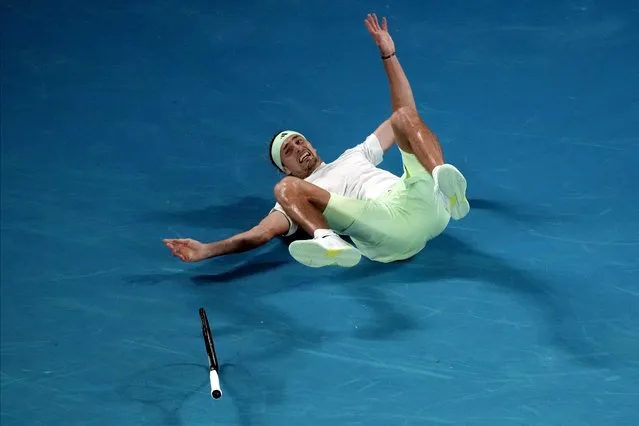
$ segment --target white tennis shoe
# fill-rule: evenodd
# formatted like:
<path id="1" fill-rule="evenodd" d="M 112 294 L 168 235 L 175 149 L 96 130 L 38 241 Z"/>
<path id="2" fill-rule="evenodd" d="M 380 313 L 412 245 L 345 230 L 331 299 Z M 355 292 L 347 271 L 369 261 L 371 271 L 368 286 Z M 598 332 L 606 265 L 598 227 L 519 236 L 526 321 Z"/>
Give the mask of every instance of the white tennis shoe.
<path id="1" fill-rule="evenodd" d="M 465 217 L 470 212 L 470 206 L 466 196 L 467 183 L 465 178 L 457 168 L 449 164 L 444 164 L 434 168 L 432 175 L 436 184 L 436 188 L 440 194 L 447 211 L 448 211 L 453 219 L 459 220 Z"/>
<path id="2" fill-rule="evenodd" d="M 289 246 L 289 252 L 295 260 L 304 265 L 311 267 L 337 266 L 344 267 L 352 267 L 358 264 L 361 259 L 361 254 L 358 249 L 349 244 L 333 232 L 325 235 L 316 235 L 313 239 L 293 241 Z"/>

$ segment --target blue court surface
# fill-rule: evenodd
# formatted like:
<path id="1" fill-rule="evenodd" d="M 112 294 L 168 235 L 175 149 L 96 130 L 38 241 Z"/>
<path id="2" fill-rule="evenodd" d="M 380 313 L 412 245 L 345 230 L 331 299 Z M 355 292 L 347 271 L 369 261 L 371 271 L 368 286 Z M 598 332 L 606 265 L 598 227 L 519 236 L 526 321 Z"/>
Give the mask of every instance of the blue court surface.
<path id="1" fill-rule="evenodd" d="M 2 1 L 2 312 L 2 426 L 203 425 L 514 425 L 601 426 L 636 425 L 639 418 L 639 51 L 639 6 L 633 1 L 349 1 L 78 1 Z M 400 60 L 412 84 L 420 113 L 441 139 L 446 158 L 465 173 L 472 210 L 409 262 L 384 265 L 365 260 L 353 269 L 309 269 L 291 260 L 284 241 L 275 241 L 255 251 L 188 265 L 171 256 L 162 238 L 189 237 L 208 242 L 227 238 L 256 224 L 274 206 L 273 188 L 280 177 L 266 156 L 269 140 L 277 129 L 291 127 L 306 133 L 326 161 L 362 140 L 391 114 L 389 91 L 379 53 L 362 21 L 370 11 L 387 17 Z M 197 308 L 206 308 L 220 357 L 223 397 L 215 402 L 209 394 L 208 367 Z M 401 174 L 400 156 L 395 148 L 381 165 Z"/>

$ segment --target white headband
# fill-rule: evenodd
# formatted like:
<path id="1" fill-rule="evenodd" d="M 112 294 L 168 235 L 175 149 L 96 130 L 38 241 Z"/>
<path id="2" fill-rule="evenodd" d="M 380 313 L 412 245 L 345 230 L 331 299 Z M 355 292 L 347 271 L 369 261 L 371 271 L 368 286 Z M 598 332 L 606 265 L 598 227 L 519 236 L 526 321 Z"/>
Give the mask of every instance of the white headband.
<path id="1" fill-rule="evenodd" d="M 271 147 L 271 157 L 278 168 L 282 171 L 285 171 L 281 161 L 281 147 L 285 140 L 292 135 L 297 135 L 303 138 L 305 137 L 301 134 L 291 130 L 286 130 L 281 132 L 275 137 Z"/>

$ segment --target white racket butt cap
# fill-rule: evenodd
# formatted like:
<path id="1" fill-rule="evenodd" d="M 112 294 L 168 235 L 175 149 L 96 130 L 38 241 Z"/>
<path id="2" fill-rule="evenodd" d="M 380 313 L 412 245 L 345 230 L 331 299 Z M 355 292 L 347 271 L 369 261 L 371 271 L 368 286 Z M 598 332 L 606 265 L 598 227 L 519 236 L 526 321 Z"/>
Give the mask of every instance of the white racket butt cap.
<path id="1" fill-rule="evenodd" d="M 222 397 L 222 392 L 220 386 L 218 373 L 215 370 L 211 369 L 210 372 L 210 378 L 211 394 L 212 398 L 217 400 L 218 399 Z"/>

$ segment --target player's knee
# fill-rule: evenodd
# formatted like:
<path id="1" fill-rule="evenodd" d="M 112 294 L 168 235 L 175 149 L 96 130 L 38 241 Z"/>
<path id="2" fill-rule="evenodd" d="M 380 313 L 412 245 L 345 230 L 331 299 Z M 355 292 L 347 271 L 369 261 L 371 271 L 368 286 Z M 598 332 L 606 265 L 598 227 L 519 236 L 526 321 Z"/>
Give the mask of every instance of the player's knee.
<path id="1" fill-rule="evenodd" d="M 301 190 L 301 180 L 298 178 L 290 176 L 286 176 L 274 186 L 274 194 L 276 199 L 278 203 L 282 204 L 295 197 L 299 195 Z"/>
<path id="2" fill-rule="evenodd" d="M 402 128 L 406 126 L 416 122 L 416 120 L 419 120 L 419 115 L 415 109 L 409 106 L 402 106 L 393 112 L 390 120 L 391 124 L 394 128 Z"/>

